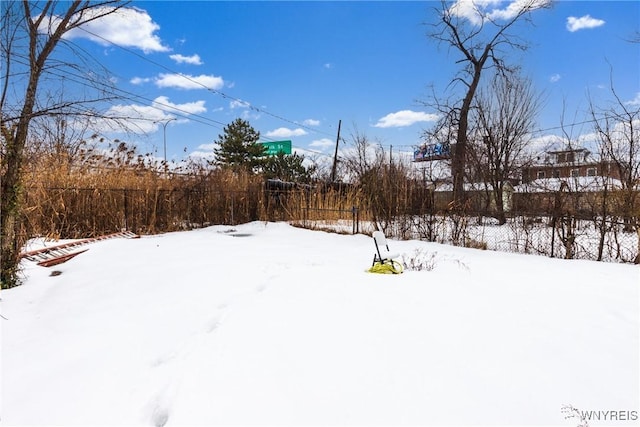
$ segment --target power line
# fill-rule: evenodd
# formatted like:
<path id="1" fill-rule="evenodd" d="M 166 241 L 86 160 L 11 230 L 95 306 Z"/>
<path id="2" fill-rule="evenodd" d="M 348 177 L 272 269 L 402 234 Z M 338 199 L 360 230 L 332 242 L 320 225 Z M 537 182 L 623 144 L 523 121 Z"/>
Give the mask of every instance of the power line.
<path id="1" fill-rule="evenodd" d="M 214 127 L 222 130 L 227 124 L 208 117 L 192 113 L 178 107 L 166 104 L 126 90 L 110 86 L 108 90 L 102 89 L 104 93 L 112 95 L 115 97 L 135 102 L 143 102 L 150 106 L 155 106 L 164 107 L 159 109 L 171 113 L 180 117 L 194 121 L 201 124 Z M 80 75 L 72 73 L 58 74 L 48 70 L 48 74 L 74 83 L 88 87 L 96 87 L 88 83 L 85 75 Z M 596 122 L 596 119 L 589 119 L 577 122 L 534 130 L 529 134 L 537 134 L 559 129 Z M 111 116 L 103 118 L 117 120 L 144 120 L 155 121 L 155 119 L 146 119 L 142 117 L 119 116 Z M 394 144 L 399 148 L 412 148 L 421 144 Z M 320 155 L 328 155 L 324 153 L 306 148 L 297 147 Z M 270 141 L 276 141 L 272 137 L 261 136 L 261 138 Z M 220 92 L 223 96 L 243 102 L 236 98 L 230 97 Z M 390 144 L 378 144 L 384 147 L 390 147 Z M 138 54 L 125 48 L 125 50 L 137 55 Z M 106 102 L 115 105 L 112 100 Z M 339 138 L 344 142 L 346 142 L 344 138 Z M 71 78 L 72 76 L 78 79 Z"/>
<path id="2" fill-rule="evenodd" d="M 268 115 L 277 119 L 316 133 L 333 136 L 334 135 L 316 128 L 311 127 L 258 107 L 255 107 L 253 104 L 241 99 L 234 97 L 216 89 L 209 87 L 194 79 L 188 76 L 178 72 L 164 65 L 150 59 L 133 50 L 117 44 L 107 39 L 84 28 L 79 28 L 83 31 L 112 45 L 145 61 L 164 70 L 177 75 L 194 84 L 200 86 L 204 89 L 210 92 L 220 96 L 225 99 L 232 100 L 247 106 L 251 110 Z"/>
<path id="3" fill-rule="evenodd" d="M 122 99 L 134 102 L 140 102 L 166 112 L 173 115 L 222 130 L 227 124 L 199 114 L 195 114 L 175 106 L 166 104 L 126 90 L 114 87 L 102 89 L 103 93 Z M 61 74 L 57 74 L 53 72 L 49 72 L 50 75 L 59 77 L 80 85 L 91 87 L 83 76 L 74 75 L 73 73 Z M 134 121 L 138 120 L 153 121 L 157 121 L 157 119 L 148 119 L 143 117 L 123 116 L 111 116 L 101 117 L 107 120 L 130 120 Z M 261 138 L 270 141 L 275 141 L 272 137 L 261 136 Z M 114 100 L 101 101 L 115 106 Z M 71 78 L 70 76 L 76 77 L 77 79 Z"/>
<path id="4" fill-rule="evenodd" d="M 298 122 L 270 112 L 264 109 L 256 107 L 248 102 L 232 96 L 220 91 L 209 87 L 193 79 L 166 66 L 148 58 L 131 49 L 119 45 L 103 37 L 84 28 L 80 27 L 81 30 L 107 43 L 169 72 L 180 76 L 186 80 L 226 99 L 232 100 L 247 106 L 251 110 L 268 115 L 277 119 L 308 130 L 313 132 L 328 135 L 332 135 L 317 128 L 313 128 Z M 143 102 L 150 106 L 158 105 L 165 108 L 158 108 L 165 111 L 202 124 L 209 125 L 221 129 L 215 125 L 226 126 L 226 124 L 202 115 L 191 113 L 185 110 L 153 100 L 126 90 L 113 87 L 108 90 L 103 89 L 103 92 L 119 98 L 137 102 Z M 75 80 L 69 77 L 74 75 L 73 73 L 57 74 L 49 69 L 48 74 L 87 87 L 96 87 L 87 82 L 87 75 L 75 75 L 79 80 Z M 104 119 L 141 120 L 146 120 L 141 117 L 117 117 L 111 116 Z M 276 139 L 267 136 L 261 135 L 261 139 L 269 141 L 276 141 Z M 75 44 L 76 48 L 83 51 L 90 56 L 92 55 L 80 46 Z"/>
<path id="5" fill-rule="evenodd" d="M 538 129 L 534 130 L 529 133 L 531 135 L 540 134 L 554 130 L 557 130 L 575 126 L 597 122 L 597 119 L 591 118 L 593 119 L 582 120 L 584 121 L 575 122 L 568 124 L 564 124 L 556 126 Z M 397 147 L 414 147 L 421 144 L 409 145 L 403 144 L 405 145 L 394 145 Z M 385 147 L 390 146 L 381 144 L 380 145 Z"/>
<path id="6" fill-rule="evenodd" d="M 132 49 L 117 44 L 96 33 L 90 31 L 85 28 L 80 27 L 81 30 L 115 47 L 135 56 L 144 61 L 171 73 L 178 75 L 190 82 L 200 87 L 225 99 L 233 100 L 246 106 L 253 111 L 264 114 L 313 132 L 333 137 L 334 135 L 316 128 L 311 127 L 285 117 L 255 106 L 248 102 L 227 94 L 219 90 L 209 87 L 194 79 L 188 76 L 178 72 L 143 55 Z M 146 102 L 164 107 L 164 111 L 171 112 L 181 117 L 189 119 L 202 124 L 211 126 L 220 129 L 219 126 L 226 126 L 226 124 L 202 115 L 191 113 L 178 107 L 168 105 L 145 97 L 123 89 L 114 88 L 110 93 L 115 96 L 125 99 L 138 102 L 142 100 Z M 579 122 L 534 130 L 530 134 L 536 134 L 578 125 L 593 123 L 597 119 L 590 119 Z M 70 74 L 58 75 L 58 76 L 79 84 L 90 86 L 86 81 L 86 76 L 75 76 L 81 79 L 80 81 L 69 79 Z M 145 120 L 143 118 L 129 117 L 120 117 L 120 119 L 141 120 Z M 410 145 L 401 145 L 395 144 L 396 147 L 414 147 L 420 144 Z M 263 139 L 275 141 L 272 137 L 262 136 Z M 54 72 L 48 72 L 52 75 L 56 75 Z M 305 150 L 313 152 L 313 150 L 305 149 Z M 128 95 L 123 97 L 122 93 Z M 79 46 L 77 47 L 84 50 Z"/>

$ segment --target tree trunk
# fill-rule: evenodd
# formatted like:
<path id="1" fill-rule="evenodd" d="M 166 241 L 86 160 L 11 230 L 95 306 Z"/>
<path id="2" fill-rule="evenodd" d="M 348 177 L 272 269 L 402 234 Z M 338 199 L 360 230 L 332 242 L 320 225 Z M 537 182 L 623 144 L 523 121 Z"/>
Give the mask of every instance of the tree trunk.
<path id="1" fill-rule="evenodd" d="M 500 187 L 494 190 L 495 199 L 495 203 L 496 209 L 495 217 L 498 221 L 500 226 L 506 224 L 506 218 L 504 210 L 504 202 L 503 191 Z"/>
<path id="2" fill-rule="evenodd" d="M 452 154 L 453 195 L 454 210 L 462 210 L 465 203 L 464 180 L 464 174 L 466 166 L 467 141 L 468 121 L 468 116 L 473 95 L 471 88 L 465 97 L 460 113 L 459 123 L 457 131 L 456 144 Z"/>
<path id="3" fill-rule="evenodd" d="M 21 195 L 16 172 L 11 171 L 11 173 L 7 172 L 2 182 L 0 216 L 0 227 L 1 232 L 0 241 L 1 245 L 0 250 L 0 284 L 2 289 L 10 288 L 19 284 L 18 279 L 19 254 L 20 248 L 24 243 L 19 239 L 20 217 L 20 212 L 19 208 L 21 205 L 20 197 Z M 14 169 L 8 165 L 7 169 Z"/>
<path id="4" fill-rule="evenodd" d="M 9 288 L 18 284 L 18 270 L 20 258 L 20 251 L 27 237 L 22 234 L 22 167 L 30 123 L 35 114 L 43 114 L 43 110 L 34 112 L 39 82 L 45 68 L 45 63 L 60 41 L 67 32 L 88 22 L 110 14 L 125 6 L 128 2 L 117 0 L 109 0 L 90 2 L 82 0 L 73 0 L 59 10 L 54 10 L 59 2 L 51 0 L 38 3 L 38 16 L 32 16 L 32 2 L 26 1 L 13 3 L 15 8 L 6 9 L 8 14 L 15 14 L 16 24 L 23 28 L 10 28 L 6 24 L 10 20 L 5 20 L 2 37 L 7 37 L 4 53 L 7 70 L 5 77 L 13 77 L 8 68 L 12 55 L 21 59 L 29 68 L 23 104 L 17 120 L 9 122 L 0 114 L 0 129 L 5 140 L 5 151 L 3 159 L 0 193 L 1 198 L 0 207 L 0 288 Z M 28 52 L 21 52 L 11 49 L 12 35 L 26 34 L 28 41 Z M 12 86 L 7 78 L 3 83 L 3 94 L 0 98 L 0 113 L 4 109 L 4 93 Z M 40 32 L 40 28 L 49 23 L 51 32 L 47 35 Z M 90 9 L 97 13 L 89 13 Z"/>
<path id="5" fill-rule="evenodd" d="M 1 186 L 0 219 L 0 260 L 2 265 L 0 269 L 0 285 L 2 289 L 10 288 L 19 284 L 18 273 L 20 258 L 20 251 L 25 242 L 25 237 L 20 234 L 22 217 L 21 213 L 22 205 L 22 182 L 21 177 L 22 173 L 23 153 L 27 138 L 29 125 L 34 104 L 37 85 L 37 78 L 32 76 L 26 93 L 25 102 L 21 117 L 14 131 L 3 132 L 8 140 L 6 142 L 6 151 L 4 160 L 6 164 Z M 6 123 L 2 123 L 3 128 Z"/>
<path id="6" fill-rule="evenodd" d="M 484 52 L 480 59 L 473 61 L 474 74 L 462 103 L 460 114 L 456 140 L 456 146 L 453 152 L 452 166 L 453 184 L 453 194 L 454 210 L 463 211 L 466 202 L 466 198 L 464 188 L 464 178 L 466 166 L 467 146 L 468 138 L 467 138 L 469 115 L 474 97 L 479 84 L 483 68 L 488 56 L 491 46 L 490 44 L 485 47 Z"/>
<path id="7" fill-rule="evenodd" d="M 640 226 L 637 226 L 636 229 L 638 240 L 637 242 L 638 252 L 634 260 L 634 264 L 640 264 Z"/>

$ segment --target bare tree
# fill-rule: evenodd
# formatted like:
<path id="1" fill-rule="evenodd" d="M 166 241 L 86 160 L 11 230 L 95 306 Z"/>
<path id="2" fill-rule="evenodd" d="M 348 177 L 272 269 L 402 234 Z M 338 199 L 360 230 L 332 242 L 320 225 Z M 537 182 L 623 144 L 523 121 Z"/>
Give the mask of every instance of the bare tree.
<path id="1" fill-rule="evenodd" d="M 612 165 L 621 182 L 621 198 L 622 210 L 626 232 L 635 229 L 638 235 L 638 242 L 640 247 L 640 208 L 638 204 L 640 189 L 640 107 L 635 103 L 624 102 L 617 93 L 611 79 L 610 90 L 613 100 L 609 107 L 596 107 L 592 101 L 590 105 L 590 111 L 600 147 L 600 151 L 603 161 Z M 640 248 L 634 263 L 640 264 Z"/>
<path id="2" fill-rule="evenodd" d="M 470 144 L 470 158 L 475 167 L 476 174 L 488 187 L 491 198 L 495 203 L 495 215 L 501 225 L 506 222 L 503 197 L 506 184 L 516 176 L 521 167 L 528 162 L 529 151 L 527 146 L 530 134 L 535 124 L 535 118 L 541 108 L 541 97 L 535 93 L 531 81 L 516 74 L 507 75 L 497 74 L 489 87 L 479 90 L 477 98 L 471 113 L 471 120 L 473 128 Z"/>
<path id="3" fill-rule="evenodd" d="M 497 73 L 508 74 L 512 69 L 505 61 L 507 52 L 515 49 L 526 50 L 528 46 L 516 36 L 507 32 L 519 22 L 530 20 L 530 13 L 535 10 L 550 7 L 551 0 L 525 0 L 513 1 L 506 9 L 499 11 L 487 12 L 484 6 L 488 2 L 458 1 L 453 3 L 443 0 L 438 11 L 439 20 L 434 24 L 430 37 L 445 45 L 460 56 L 455 62 L 462 65 L 458 75 L 451 81 L 450 86 L 459 83 L 463 85 L 464 95 L 461 101 L 450 106 L 451 114 L 446 116 L 456 128 L 455 146 L 452 155 L 453 194 L 454 202 L 458 207 L 463 206 L 465 201 L 464 190 L 464 177 L 466 161 L 470 110 L 484 70 L 490 67 L 495 67 Z"/>
<path id="4" fill-rule="evenodd" d="M 354 148 L 344 156 L 342 161 L 347 173 L 358 185 L 365 204 L 372 215 L 371 219 L 376 228 L 386 233 L 403 235 L 407 233 L 408 223 L 404 214 L 407 202 L 409 168 L 399 159 L 390 159 L 390 153 L 386 153 L 379 143 L 371 143 L 367 136 L 356 131 L 352 136 Z"/>
<path id="5" fill-rule="evenodd" d="M 354 148 L 342 156 L 341 163 L 345 170 L 351 181 L 355 182 L 361 187 L 364 197 L 364 201 L 370 208 L 373 216 L 372 220 L 376 226 L 385 231 L 388 224 L 383 222 L 380 217 L 384 216 L 379 208 L 382 204 L 380 200 L 382 184 L 382 170 L 385 163 L 384 153 L 380 145 L 372 144 L 367 136 L 361 133 L 356 129 L 351 136 Z"/>
<path id="6" fill-rule="evenodd" d="M 4 69 L 3 82 L 0 97 L 0 128 L 2 139 L 0 226 L 1 237 L 0 258 L 2 262 L 0 280 L 2 288 L 18 285 L 19 252 L 25 238 L 21 233 L 22 203 L 22 176 L 25 151 L 32 120 L 37 117 L 56 113 L 77 103 L 73 101 L 53 102 L 48 98 L 40 96 L 42 91 L 41 83 L 47 76 L 61 78 L 65 68 L 73 75 L 72 71 L 80 68 L 83 64 L 64 62 L 54 57 L 54 52 L 65 42 L 64 38 L 71 30 L 78 29 L 89 22 L 113 13 L 126 5 L 126 1 L 110 0 L 99 1 L 79 0 L 68 2 L 53 1 L 36 2 L 26 1 L 19 2 L 4 2 L 1 19 L 0 42 Z M 89 73 L 85 73 L 83 79 L 90 80 Z"/>

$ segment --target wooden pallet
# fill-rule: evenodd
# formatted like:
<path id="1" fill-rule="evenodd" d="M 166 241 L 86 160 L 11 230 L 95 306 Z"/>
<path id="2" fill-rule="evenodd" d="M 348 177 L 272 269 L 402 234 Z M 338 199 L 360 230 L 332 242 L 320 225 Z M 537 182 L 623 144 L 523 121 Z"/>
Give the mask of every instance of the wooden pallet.
<path id="1" fill-rule="evenodd" d="M 141 236 L 129 231 L 110 234 L 94 238 L 84 239 L 31 251 L 27 252 L 21 254 L 21 258 L 36 262 L 41 266 L 48 267 L 60 264 L 88 250 L 88 248 L 78 250 L 80 247 L 95 242 L 115 238 L 138 238 Z"/>

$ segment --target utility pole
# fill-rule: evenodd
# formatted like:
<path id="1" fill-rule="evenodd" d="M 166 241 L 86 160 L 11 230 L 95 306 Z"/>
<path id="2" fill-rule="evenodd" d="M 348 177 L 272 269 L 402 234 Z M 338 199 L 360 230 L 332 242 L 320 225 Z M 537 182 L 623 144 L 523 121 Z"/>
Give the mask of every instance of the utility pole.
<path id="1" fill-rule="evenodd" d="M 337 135 L 335 151 L 334 158 L 331 175 L 331 181 L 335 183 L 336 175 L 337 164 L 338 148 L 340 138 L 341 120 L 339 120 Z"/>
<path id="2" fill-rule="evenodd" d="M 163 128 L 163 136 L 164 156 L 164 164 L 165 174 L 166 174 L 168 166 L 167 162 L 166 141 L 166 126 L 167 126 L 169 122 L 176 120 L 176 118 L 169 118 L 168 120 L 164 121 L 157 121 L 154 123 L 158 123 L 162 124 Z"/>

